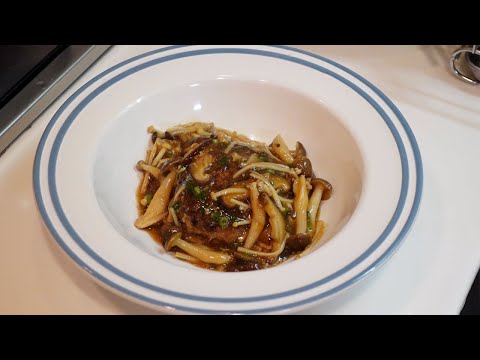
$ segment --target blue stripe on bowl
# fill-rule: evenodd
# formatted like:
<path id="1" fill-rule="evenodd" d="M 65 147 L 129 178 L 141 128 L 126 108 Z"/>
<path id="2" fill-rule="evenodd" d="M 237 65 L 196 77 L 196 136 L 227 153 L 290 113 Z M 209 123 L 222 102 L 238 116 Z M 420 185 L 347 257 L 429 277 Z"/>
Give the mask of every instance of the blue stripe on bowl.
<path id="1" fill-rule="evenodd" d="M 193 300 L 228 303 L 260 301 L 278 298 L 294 294 L 311 289 L 326 283 L 350 270 L 366 258 L 383 242 L 398 220 L 400 214 L 403 209 L 408 189 L 408 166 L 404 145 L 394 125 L 380 106 L 366 93 L 348 80 L 333 72 L 320 66 L 301 59 L 277 53 L 266 51 L 236 48 L 197 50 L 166 56 L 162 58 L 152 60 L 129 69 L 104 83 L 87 96 L 70 114 L 58 133 L 53 146 L 48 167 L 49 184 L 53 203 L 61 222 L 77 244 L 94 259 L 106 268 L 129 281 L 149 289 L 172 296 Z M 394 215 L 385 230 L 372 246 L 353 262 L 334 274 L 303 287 L 280 293 L 256 297 L 232 298 L 203 297 L 175 292 L 148 284 L 125 273 L 111 265 L 92 251 L 73 229 L 61 207 L 56 188 L 54 175 L 57 155 L 63 138 L 70 125 L 86 105 L 95 97 L 111 85 L 132 74 L 150 66 L 185 57 L 219 53 L 250 54 L 277 58 L 297 63 L 325 73 L 349 86 L 358 93 L 375 108 L 383 118 L 393 135 L 400 153 L 402 168 L 402 187 L 400 197 Z M 400 234 L 385 253 L 370 266 L 359 274 L 331 290 L 301 301 L 270 308 L 234 312 L 252 313 L 283 310 L 312 302 L 337 292 L 353 284 L 375 269 L 387 259 L 399 245 L 411 226 L 418 209 L 422 187 L 422 170 L 420 153 L 414 137 L 403 116 L 388 98 L 370 83 L 352 71 L 330 60 L 302 51 L 288 48 L 288 49 L 316 57 L 346 71 L 364 83 L 380 96 L 393 111 L 405 129 L 414 153 L 417 175 L 416 194 L 410 215 Z M 210 313 L 209 310 L 188 308 L 166 303 L 137 294 L 110 281 L 91 269 L 68 248 L 54 228 L 46 212 L 39 185 L 39 175 L 42 151 L 51 128 L 68 106 L 81 93 L 94 83 L 109 73 L 131 62 L 150 55 L 170 50 L 177 47 L 169 47 L 142 54 L 125 61 L 107 70 L 91 80 L 70 97 L 55 115 L 45 131 L 38 148 L 35 160 L 34 179 L 36 196 L 40 211 L 50 230 L 59 244 L 80 266 L 106 284 L 122 292 L 141 300 L 163 306 L 167 306 L 186 311 L 195 312 Z"/>
<path id="2" fill-rule="evenodd" d="M 408 187 L 408 168 L 404 145 L 396 129 L 391 120 L 380 106 L 362 90 L 352 83 L 333 72 L 320 66 L 287 56 L 270 52 L 261 52 L 257 50 L 235 49 L 210 49 L 204 50 L 189 51 L 152 60 L 136 66 L 116 76 L 102 84 L 85 98 L 72 111 L 62 125 L 54 142 L 49 163 L 49 184 L 54 206 L 57 211 L 60 220 L 68 232 L 81 248 L 96 260 L 111 271 L 136 284 L 167 295 L 185 298 L 191 300 L 229 302 L 262 301 L 295 294 L 301 291 L 305 291 L 326 283 L 352 269 L 366 258 L 379 246 L 394 227 L 404 206 Z M 306 286 L 280 293 L 254 297 L 233 298 L 203 297 L 168 290 L 152 285 L 123 272 L 106 261 L 93 251 L 79 236 L 69 221 L 61 206 L 56 186 L 56 166 L 59 149 L 66 133 L 73 122 L 83 109 L 95 98 L 111 86 L 125 78 L 139 71 L 149 67 L 174 60 L 194 56 L 214 54 L 217 53 L 228 53 L 258 55 L 273 57 L 291 61 L 319 70 L 345 83 L 367 100 L 383 118 L 395 139 L 400 154 L 402 167 L 402 182 L 401 191 L 397 207 L 391 220 L 377 241 L 359 257 L 343 268 L 331 275 Z"/>

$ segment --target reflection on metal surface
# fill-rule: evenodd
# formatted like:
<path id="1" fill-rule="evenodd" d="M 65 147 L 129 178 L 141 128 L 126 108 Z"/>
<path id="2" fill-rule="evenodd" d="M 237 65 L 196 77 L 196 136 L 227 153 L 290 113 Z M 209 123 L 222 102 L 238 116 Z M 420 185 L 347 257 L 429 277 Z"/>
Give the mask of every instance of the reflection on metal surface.
<path id="1" fill-rule="evenodd" d="M 453 73 L 459 78 L 467 83 L 476 85 L 480 83 L 480 79 L 470 77 L 463 73 L 457 68 L 456 63 L 462 53 L 466 53 L 465 56 L 470 67 L 474 73 L 475 76 L 478 76 L 475 72 L 475 65 L 470 61 L 470 54 L 480 56 L 480 50 L 478 49 L 478 45 L 466 45 L 468 46 L 463 46 L 453 52 L 450 59 L 450 67 Z"/>
<path id="2" fill-rule="evenodd" d="M 39 115 L 69 86 L 102 55 L 110 48 L 110 45 L 72 45 L 67 47 L 59 54 L 7 103 L 0 110 L 0 154 L 24 131 L 28 128 Z"/>

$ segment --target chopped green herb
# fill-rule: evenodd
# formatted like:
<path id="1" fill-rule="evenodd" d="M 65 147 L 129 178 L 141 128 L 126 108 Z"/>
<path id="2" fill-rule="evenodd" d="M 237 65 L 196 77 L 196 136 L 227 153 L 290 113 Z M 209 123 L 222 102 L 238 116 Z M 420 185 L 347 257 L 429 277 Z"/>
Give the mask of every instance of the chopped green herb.
<path id="1" fill-rule="evenodd" d="M 193 189 L 193 193 L 194 197 L 198 200 L 202 200 L 205 199 L 205 192 L 199 186 L 195 186 Z"/>
<path id="2" fill-rule="evenodd" d="M 218 221 L 219 225 L 223 228 L 224 228 L 228 227 L 230 222 L 228 218 L 229 217 L 225 217 L 223 216 L 218 219 Z"/>
<path id="3" fill-rule="evenodd" d="M 261 152 L 263 153 L 261 153 L 257 155 L 259 160 L 261 160 L 263 162 L 268 161 L 269 158 L 267 153 Z"/>
<path id="4" fill-rule="evenodd" d="M 193 194 L 194 184 L 192 180 L 188 180 L 185 182 L 186 190 L 188 191 Z"/>
<path id="5" fill-rule="evenodd" d="M 312 230 L 313 227 L 312 222 L 310 218 L 310 212 L 307 212 L 307 230 L 310 230 L 308 231 Z"/>
<path id="6" fill-rule="evenodd" d="M 212 140 L 213 145 L 214 144 L 216 144 L 220 141 L 216 138 Z"/>
<path id="7" fill-rule="evenodd" d="M 220 165 L 223 166 L 227 166 L 229 162 L 229 158 L 225 155 L 223 155 L 219 160 Z"/>
<path id="8" fill-rule="evenodd" d="M 172 150 L 168 150 L 166 153 L 167 158 L 168 157 L 172 157 L 174 153 L 173 152 Z"/>
<path id="9" fill-rule="evenodd" d="M 203 216 L 205 214 L 205 210 L 206 211 L 204 206 L 201 206 L 199 210 Z"/>
<path id="10" fill-rule="evenodd" d="M 284 209 L 283 213 L 282 211 L 283 216 L 288 216 L 290 212 L 290 210 L 286 208 L 287 209 Z"/>
<path id="11" fill-rule="evenodd" d="M 219 210 L 216 210 L 212 212 L 210 216 L 212 220 L 217 221 L 218 221 L 219 218 L 221 213 L 220 212 Z"/>
<path id="12" fill-rule="evenodd" d="M 148 193 L 145 195 L 146 203 L 149 204 L 150 204 L 151 201 L 153 197 L 150 193 Z"/>
<path id="13" fill-rule="evenodd" d="M 178 202 L 176 202 L 173 206 L 173 208 L 177 213 L 180 207 L 180 203 Z"/>

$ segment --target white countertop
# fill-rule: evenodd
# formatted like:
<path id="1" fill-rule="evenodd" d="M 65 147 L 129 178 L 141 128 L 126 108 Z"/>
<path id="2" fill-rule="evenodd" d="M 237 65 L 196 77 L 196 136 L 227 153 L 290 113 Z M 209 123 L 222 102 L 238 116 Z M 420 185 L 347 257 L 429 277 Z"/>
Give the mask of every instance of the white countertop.
<path id="1" fill-rule="evenodd" d="M 417 219 L 409 235 L 399 249 L 386 264 L 353 288 L 327 302 L 300 313 L 305 314 L 459 314 L 480 265 L 480 238 L 478 232 L 480 193 L 480 88 L 463 83 L 451 75 L 447 66 L 449 56 L 456 46 L 299 46 L 303 49 L 314 52 L 343 64 L 372 82 L 396 104 L 409 123 L 417 139 L 423 159 L 424 173 L 423 198 Z M 104 289 L 85 276 L 58 247 L 45 228 L 35 203 L 32 181 L 33 161 L 38 142 L 47 124 L 60 105 L 78 88 L 100 72 L 121 61 L 159 46 L 115 46 L 77 81 L 39 117 L 32 127 L 17 140 L 0 159 L 0 295 L 0 314 L 144 314 L 157 313 L 125 300 Z"/>

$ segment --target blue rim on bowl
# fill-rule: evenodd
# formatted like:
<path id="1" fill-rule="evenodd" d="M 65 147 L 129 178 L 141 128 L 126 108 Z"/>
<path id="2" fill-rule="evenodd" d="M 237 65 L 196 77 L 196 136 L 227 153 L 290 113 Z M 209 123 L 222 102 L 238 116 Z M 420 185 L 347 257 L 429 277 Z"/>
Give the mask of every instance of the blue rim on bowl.
<path id="1" fill-rule="evenodd" d="M 98 263 L 115 274 L 135 284 L 150 290 L 178 298 L 211 302 L 230 303 L 257 302 L 272 299 L 280 298 L 312 289 L 328 282 L 345 273 L 360 263 L 382 244 L 398 220 L 406 201 L 409 180 L 408 161 L 405 151 L 405 146 L 394 124 L 379 104 L 364 91 L 347 79 L 336 73 L 317 64 L 291 56 L 275 52 L 274 49 L 284 49 L 312 57 L 334 66 L 346 72 L 364 84 L 383 100 L 396 116 L 404 129 L 413 152 L 416 173 L 415 194 L 412 207 L 408 218 L 398 236 L 388 249 L 369 266 L 360 273 L 329 290 L 305 299 L 273 307 L 250 310 L 228 311 L 228 313 L 256 313 L 280 311 L 298 307 L 332 295 L 354 284 L 385 262 L 399 246 L 412 226 L 420 204 L 423 182 L 422 160 L 414 135 L 404 117 L 388 97 L 368 81 L 351 70 L 329 59 L 304 51 L 284 46 L 272 46 L 270 51 L 242 48 L 219 48 L 187 51 L 165 56 L 144 62 L 117 75 L 101 85 L 80 102 L 68 116 L 56 137 L 50 154 L 44 154 L 44 146 L 53 126 L 66 109 L 79 95 L 108 74 L 128 64 L 149 56 L 180 48 L 188 50 L 188 46 L 171 46 L 142 54 L 122 62 L 106 70 L 89 81 L 73 94 L 58 110 L 48 125 L 42 137 L 36 153 L 33 174 L 36 200 L 41 214 L 49 230 L 59 245 L 76 263 L 96 279 L 117 291 L 144 302 L 194 313 L 216 313 L 214 311 L 177 305 L 153 299 L 130 290 L 108 279 L 90 267 L 67 246 L 55 228 L 46 210 L 40 186 L 40 163 L 43 155 L 49 155 L 48 170 L 49 188 L 56 213 L 66 230 L 79 247 Z M 64 136 L 76 117 L 88 103 L 110 86 L 136 72 L 151 66 L 185 57 L 224 53 L 257 55 L 275 58 L 296 63 L 324 73 L 335 78 L 351 88 L 366 100 L 382 117 L 394 137 L 400 155 L 402 170 L 402 183 L 400 196 L 393 217 L 378 239 L 359 257 L 335 273 L 302 287 L 274 294 L 254 297 L 232 298 L 198 296 L 173 291 L 149 284 L 121 271 L 94 252 L 78 234 L 70 223 L 61 206 L 56 187 L 55 174 L 58 151 Z"/>

